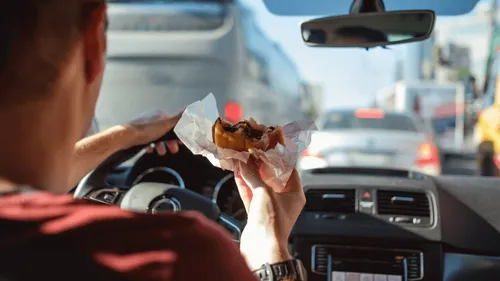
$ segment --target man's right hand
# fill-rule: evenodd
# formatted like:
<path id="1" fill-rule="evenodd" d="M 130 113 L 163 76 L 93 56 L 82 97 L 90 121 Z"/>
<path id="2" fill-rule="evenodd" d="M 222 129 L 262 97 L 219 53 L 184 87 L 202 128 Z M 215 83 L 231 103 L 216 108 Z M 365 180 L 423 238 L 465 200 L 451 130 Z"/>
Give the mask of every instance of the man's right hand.
<path id="1" fill-rule="evenodd" d="M 246 165 L 242 165 L 241 170 L 235 173 L 235 177 L 239 192 L 248 215 L 248 220 L 241 237 L 240 246 L 241 251 L 247 262 L 251 270 L 256 270 L 266 263 L 278 263 L 292 258 L 288 250 L 288 239 L 292 229 L 297 219 L 305 204 L 306 200 L 298 172 L 294 169 L 288 182 L 283 192 L 279 193 L 275 192 L 272 187 L 266 184 L 259 173 L 259 164 L 251 159 Z"/>

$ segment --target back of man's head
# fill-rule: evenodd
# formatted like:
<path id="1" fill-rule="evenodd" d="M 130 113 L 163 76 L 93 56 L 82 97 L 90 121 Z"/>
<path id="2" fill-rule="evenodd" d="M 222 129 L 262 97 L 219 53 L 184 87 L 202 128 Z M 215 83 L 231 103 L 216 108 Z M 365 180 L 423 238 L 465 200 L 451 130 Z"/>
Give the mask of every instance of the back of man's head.
<path id="1" fill-rule="evenodd" d="M 0 177 L 17 184 L 54 188 L 54 190 L 63 190 L 67 188 L 70 171 L 69 167 L 74 165 L 74 146 L 90 126 L 102 80 L 105 62 L 106 40 L 104 31 L 106 24 L 106 9 L 105 0 L 0 0 L 0 149 Z"/>
<path id="2" fill-rule="evenodd" d="M 52 88 L 61 75 L 61 66 L 68 58 L 70 52 L 76 41 L 80 38 L 82 29 L 88 19 L 89 13 L 96 5 L 102 4 L 106 0 L 0 0 L 0 33 L 2 37 L 0 47 L 0 107 L 44 99 L 51 93 Z"/>

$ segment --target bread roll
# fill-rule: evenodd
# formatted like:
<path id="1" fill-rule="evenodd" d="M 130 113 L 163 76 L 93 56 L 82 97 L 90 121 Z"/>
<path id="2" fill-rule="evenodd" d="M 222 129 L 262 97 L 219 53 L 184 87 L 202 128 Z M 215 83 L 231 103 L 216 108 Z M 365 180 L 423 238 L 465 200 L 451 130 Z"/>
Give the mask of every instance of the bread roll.
<path id="1" fill-rule="evenodd" d="M 213 140 L 218 147 L 240 151 L 246 151 L 251 148 L 267 151 L 276 147 L 278 143 L 284 145 L 284 138 L 282 130 L 279 126 L 268 127 L 262 124 L 257 123 L 255 120 L 251 119 L 249 121 L 245 120 L 233 125 L 233 124 L 225 120 L 218 118 L 212 128 Z"/>

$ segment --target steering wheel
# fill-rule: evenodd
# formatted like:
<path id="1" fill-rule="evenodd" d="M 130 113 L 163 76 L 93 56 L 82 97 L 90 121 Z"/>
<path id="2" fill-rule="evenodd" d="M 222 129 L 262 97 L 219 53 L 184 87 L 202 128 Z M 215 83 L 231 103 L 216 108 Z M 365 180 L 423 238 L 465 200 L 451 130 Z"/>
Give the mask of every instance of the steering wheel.
<path id="1" fill-rule="evenodd" d="M 106 179 L 109 173 L 113 171 L 117 166 L 133 157 L 147 147 L 147 145 L 140 145 L 128 149 L 117 152 L 104 161 L 94 170 L 87 175 L 79 184 L 74 193 L 74 197 L 96 201 L 105 204 L 114 205 L 118 205 L 123 209 L 138 212 L 155 214 L 162 213 L 188 211 L 197 211 L 203 214 L 207 218 L 219 223 L 232 233 L 234 241 L 238 242 L 242 231 L 242 227 L 238 221 L 227 215 L 221 212 L 217 204 L 205 197 L 186 188 L 181 188 L 178 186 L 164 183 L 144 182 L 131 186 L 111 186 L 107 184 Z M 178 139 L 174 132 L 172 131 L 153 142 L 155 143 L 165 141 Z"/>

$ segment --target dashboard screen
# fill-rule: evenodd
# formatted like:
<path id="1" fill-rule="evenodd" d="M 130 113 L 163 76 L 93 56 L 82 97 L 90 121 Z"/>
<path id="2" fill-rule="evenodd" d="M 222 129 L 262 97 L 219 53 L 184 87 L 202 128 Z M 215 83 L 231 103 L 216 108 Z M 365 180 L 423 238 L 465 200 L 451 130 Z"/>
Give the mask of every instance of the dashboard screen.
<path id="1" fill-rule="evenodd" d="M 404 261 L 391 262 L 381 261 L 355 260 L 339 260 L 331 259 L 330 264 L 330 270 L 329 281 L 406 281 L 406 267 Z"/>

